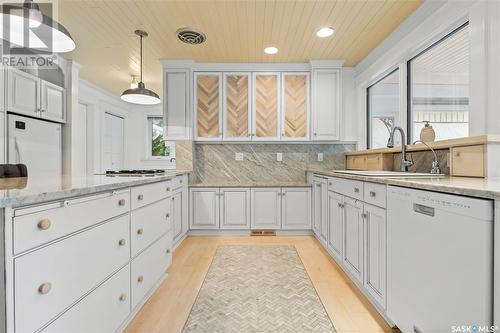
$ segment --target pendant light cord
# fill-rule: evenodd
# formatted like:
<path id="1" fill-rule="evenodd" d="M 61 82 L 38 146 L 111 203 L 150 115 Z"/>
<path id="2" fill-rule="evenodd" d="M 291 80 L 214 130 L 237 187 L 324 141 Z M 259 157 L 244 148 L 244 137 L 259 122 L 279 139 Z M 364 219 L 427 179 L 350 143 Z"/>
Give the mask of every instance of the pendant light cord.
<path id="1" fill-rule="evenodd" d="M 140 81 L 143 82 L 143 35 L 140 35 Z"/>

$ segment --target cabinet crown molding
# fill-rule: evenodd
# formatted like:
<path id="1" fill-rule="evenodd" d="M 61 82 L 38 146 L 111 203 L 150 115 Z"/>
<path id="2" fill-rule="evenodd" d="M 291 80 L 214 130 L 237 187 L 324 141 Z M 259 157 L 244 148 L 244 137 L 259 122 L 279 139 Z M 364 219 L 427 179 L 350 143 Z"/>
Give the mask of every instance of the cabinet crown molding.
<path id="1" fill-rule="evenodd" d="M 341 68 L 346 60 L 339 59 L 337 60 L 312 60 L 309 62 L 311 69 L 324 69 Z"/>

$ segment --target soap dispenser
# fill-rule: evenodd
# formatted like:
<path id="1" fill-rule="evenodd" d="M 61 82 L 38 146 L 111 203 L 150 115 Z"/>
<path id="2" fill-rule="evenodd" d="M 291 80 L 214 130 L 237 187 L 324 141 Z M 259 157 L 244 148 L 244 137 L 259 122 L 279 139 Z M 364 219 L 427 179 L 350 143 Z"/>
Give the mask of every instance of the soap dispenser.
<path id="1" fill-rule="evenodd" d="M 435 140 L 435 132 L 432 126 L 432 125 L 429 124 L 429 121 L 425 121 L 425 124 L 420 133 L 420 141 L 425 142 L 434 142 Z"/>

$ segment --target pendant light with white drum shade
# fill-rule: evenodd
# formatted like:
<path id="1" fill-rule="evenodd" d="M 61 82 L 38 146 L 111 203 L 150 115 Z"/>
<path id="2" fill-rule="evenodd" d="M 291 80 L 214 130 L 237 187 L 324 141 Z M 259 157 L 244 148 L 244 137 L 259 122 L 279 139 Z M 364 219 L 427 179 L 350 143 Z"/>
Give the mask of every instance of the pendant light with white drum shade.
<path id="1" fill-rule="evenodd" d="M 74 50 L 76 46 L 75 42 L 66 28 L 52 18 L 42 13 L 38 4 L 30 0 L 25 0 L 23 4 L 2 4 L 2 9 L 0 13 L 0 37 L 12 44 L 38 52 L 64 53 Z M 24 37 L 26 25 L 34 32 L 29 34 L 28 44 L 27 45 Z M 5 22 L 8 22 L 9 31 L 5 34 L 3 30 Z"/>
<path id="2" fill-rule="evenodd" d="M 137 88 L 133 88 L 125 90 L 122 94 L 121 99 L 127 102 L 135 104 L 147 105 L 151 105 L 160 103 L 160 99 L 158 95 L 154 92 L 150 90 L 145 88 L 143 81 L 143 38 L 148 36 L 147 32 L 141 30 L 137 30 L 133 33 L 140 37 L 140 80 L 137 85 Z"/>

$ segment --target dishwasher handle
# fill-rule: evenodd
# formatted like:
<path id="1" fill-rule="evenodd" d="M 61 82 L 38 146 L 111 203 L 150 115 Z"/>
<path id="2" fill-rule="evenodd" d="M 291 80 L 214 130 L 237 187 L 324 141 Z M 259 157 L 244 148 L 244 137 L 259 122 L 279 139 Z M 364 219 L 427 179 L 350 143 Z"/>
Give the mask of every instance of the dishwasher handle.
<path id="1" fill-rule="evenodd" d="M 434 217 L 435 215 L 435 208 L 419 204 L 414 203 L 413 206 L 413 208 L 414 212 L 429 216 Z"/>

